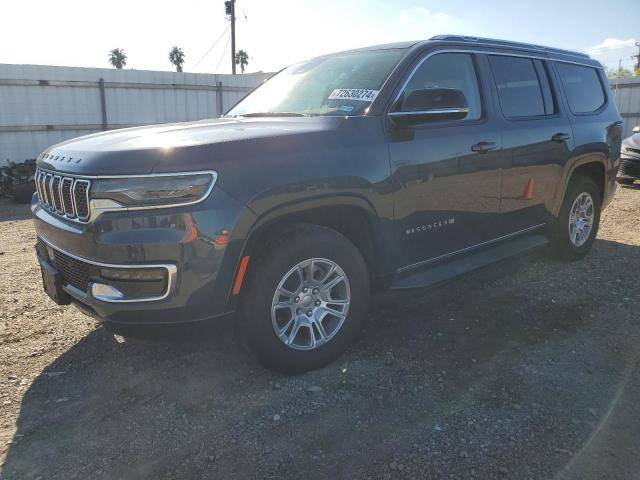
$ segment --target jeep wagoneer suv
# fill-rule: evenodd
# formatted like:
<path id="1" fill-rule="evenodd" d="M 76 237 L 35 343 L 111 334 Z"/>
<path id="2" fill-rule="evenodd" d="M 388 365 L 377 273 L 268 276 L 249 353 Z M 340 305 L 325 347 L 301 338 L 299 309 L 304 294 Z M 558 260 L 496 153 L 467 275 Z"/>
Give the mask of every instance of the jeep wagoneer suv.
<path id="1" fill-rule="evenodd" d="M 290 373 L 322 366 L 343 351 L 364 323 L 370 292 L 381 288 L 402 289 L 427 286 L 503 258 L 546 245 L 568 260 L 584 256 L 594 243 L 601 212 L 613 196 L 621 143 L 621 122 L 601 65 L 584 54 L 533 45 L 461 36 L 439 36 L 425 41 L 378 46 L 323 56 L 284 68 L 219 119 L 127 129 L 90 135 L 53 146 L 38 157 L 37 188 L 32 205 L 37 231 L 37 251 L 46 292 L 59 304 L 72 302 L 110 325 L 186 323 L 235 315 L 249 344 L 264 364 Z"/>

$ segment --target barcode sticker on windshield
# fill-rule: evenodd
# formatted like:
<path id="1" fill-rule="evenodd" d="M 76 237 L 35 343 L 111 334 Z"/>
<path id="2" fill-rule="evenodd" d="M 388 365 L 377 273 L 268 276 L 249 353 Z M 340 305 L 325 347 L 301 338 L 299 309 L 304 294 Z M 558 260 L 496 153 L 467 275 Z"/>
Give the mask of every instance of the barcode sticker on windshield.
<path id="1" fill-rule="evenodd" d="M 356 100 L 361 101 L 372 102 L 377 96 L 380 90 L 353 89 L 336 89 L 329 95 L 328 99 L 332 100 L 336 99 L 347 100 Z"/>

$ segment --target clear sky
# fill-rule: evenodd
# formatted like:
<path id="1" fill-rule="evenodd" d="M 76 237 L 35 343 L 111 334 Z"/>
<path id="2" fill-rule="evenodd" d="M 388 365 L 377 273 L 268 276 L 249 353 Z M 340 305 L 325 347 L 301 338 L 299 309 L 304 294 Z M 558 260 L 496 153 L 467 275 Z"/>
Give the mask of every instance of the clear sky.
<path id="1" fill-rule="evenodd" d="M 367 45 L 406 40 L 424 39 L 440 33 L 451 33 L 508 39 L 584 51 L 612 67 L 617 67 L 620 58 L 624 67 L 631 68 L 634 40 L 640 40 L 640 0 L 526 0 L 237 0 L 237 48 L 246 50 L 250 57 L 248 71 L 273 71 L 300 60 L 324 53 Z M 2 0 L 0 36 L 0 63 L 33 64 L 108 67 L 107 54 L 111 48 L 123 48 L 128 56 L 127 68 L 169 71 L 168 52 L 173 45 L 181 46 L 186 54 L 185 71 L 230 73 L 229 38 L 222 0 Z M 219 42 L 204 56 L 218 37 Z"/>

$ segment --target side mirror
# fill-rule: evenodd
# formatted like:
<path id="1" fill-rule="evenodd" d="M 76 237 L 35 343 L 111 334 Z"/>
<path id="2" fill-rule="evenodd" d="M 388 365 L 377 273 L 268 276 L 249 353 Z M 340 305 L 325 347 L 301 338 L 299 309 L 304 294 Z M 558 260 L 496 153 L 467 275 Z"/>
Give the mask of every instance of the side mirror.
<path id="1" fill-rule="evenodd" d="M 465 118 L 470 113 L 465 95 L 460 90 L 444 88 L 434 88 L 432 89 L 420 89 L 412 91 L 402 102 L 398 111 L 388 113 L 389 118 L 395 123 L 405 126 L 434 121 L 453 120 L 457 120 Z"/>
<path id="2" fill-rule="evenodd" d="M 640 133 L 640 126 L 636 126 L 632 129 L 632 133 Z"/>

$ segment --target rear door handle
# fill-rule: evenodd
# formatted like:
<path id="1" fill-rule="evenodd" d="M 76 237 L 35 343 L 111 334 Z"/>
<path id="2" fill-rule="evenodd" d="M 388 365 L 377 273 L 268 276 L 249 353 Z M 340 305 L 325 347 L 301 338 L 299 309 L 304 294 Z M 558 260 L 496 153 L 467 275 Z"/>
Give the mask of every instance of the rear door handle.
<path id="1" fill-rule="evenodd" d="M 489 142 L 483 141 L 478 143 L 471 146 L 471 150 L 475 152 L 483 154 L 498 149 L 498 144 L 494 142 Z"/>
<path id="2" fill-rule="evenodd" d="M 572 136 L 566 133 L 558 133 L 552 136 L 552 140 L 556 142 L 563 142 L 569 140 L 571 137 Z"/>

